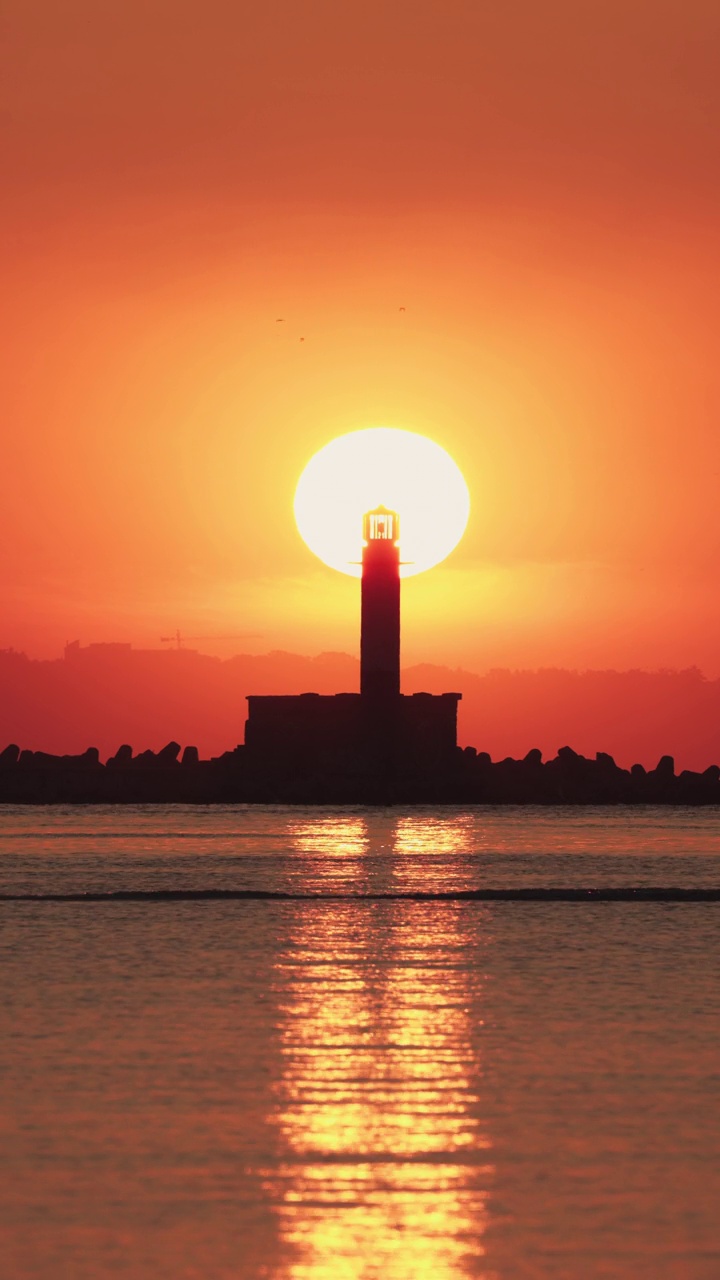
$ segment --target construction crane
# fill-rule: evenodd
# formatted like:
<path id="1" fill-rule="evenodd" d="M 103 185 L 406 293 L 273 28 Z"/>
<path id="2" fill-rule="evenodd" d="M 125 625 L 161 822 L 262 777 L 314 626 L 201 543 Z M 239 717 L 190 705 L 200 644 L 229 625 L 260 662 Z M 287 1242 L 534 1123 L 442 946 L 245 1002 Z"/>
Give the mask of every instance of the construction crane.
<path id="1" fill-rule="evenodd" d="M 179 628 L 174 635 L 160 637 L 161 643 L 169 643 L 174 644 L 177 649 L 181 649 L 187 641 L 220 641 L 254 639 L 262 638 L 261 633 L 243 633 L 227 635 L 220 635 L 188 636 L 181 634 Z"/>

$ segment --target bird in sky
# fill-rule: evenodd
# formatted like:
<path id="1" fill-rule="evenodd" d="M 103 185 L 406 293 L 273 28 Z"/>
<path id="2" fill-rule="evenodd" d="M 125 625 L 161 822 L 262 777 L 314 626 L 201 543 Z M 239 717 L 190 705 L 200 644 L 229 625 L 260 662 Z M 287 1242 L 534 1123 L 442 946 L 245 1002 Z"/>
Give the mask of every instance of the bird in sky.
<path id="1" fill-rule="evenodd" d="M 400 312 L 405 312 L 406 310 L 405 306 L 400 306 L 399 309 Z"/>
<path id="2" fill-rule="evenodd" d="M 277 318 L 276 321 L 276 323 L 284 323 L 284 318 Z"/>

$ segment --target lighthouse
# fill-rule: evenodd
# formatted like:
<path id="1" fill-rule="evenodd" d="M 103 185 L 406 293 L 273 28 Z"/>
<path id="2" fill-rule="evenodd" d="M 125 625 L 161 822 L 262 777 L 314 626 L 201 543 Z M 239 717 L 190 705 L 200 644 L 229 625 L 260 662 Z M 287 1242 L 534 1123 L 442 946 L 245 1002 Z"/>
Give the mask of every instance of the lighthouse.
<path id="1" fill-rule="evenodd" d="M 400 525 L 398 513 L 380 505 L 364 515 L 361 584 L 360 691 L 326 695 L 310 692 L 293 695 L 248 695 L 249 712 L 245 732 L 245 747 L 260 786 L 282 784 L 288 794 L 300 799 L 337 796 L 386 801 L 400 795 L 430 794 L 422 790 L 450 768 L 457 749 L 457 710 L 460 693 L 402 695 L 400 689 Z"/>
<path id="2" fill-rule="evenodd" d="M 400 693 L 400 585 L 399 518 L 397 513 L 380 506 L 364 515 L 361 592 L 361 658 L 360 691 L 363 698 L 377 701 L 397 698 Z"/>

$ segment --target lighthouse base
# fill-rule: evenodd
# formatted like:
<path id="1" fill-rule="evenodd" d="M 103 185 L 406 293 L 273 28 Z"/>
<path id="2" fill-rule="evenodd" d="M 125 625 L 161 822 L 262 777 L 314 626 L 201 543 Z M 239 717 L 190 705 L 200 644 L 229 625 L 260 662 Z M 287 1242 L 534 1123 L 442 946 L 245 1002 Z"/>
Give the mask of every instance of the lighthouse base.
<path id="1" fill-rule="evenodd" d="M 290 771 L 303 775 L 393 777 L 407 773 L 422 773 L 448 767 L 457 752 L 457 709 L 461 693 L 399 695 L 375 698 L 364 694 L 344 693 L 329 696 L 307 693 L 294 696 L 249 696 L 245 737 L 246 755 L 264 769 L 286 774 Z"/>

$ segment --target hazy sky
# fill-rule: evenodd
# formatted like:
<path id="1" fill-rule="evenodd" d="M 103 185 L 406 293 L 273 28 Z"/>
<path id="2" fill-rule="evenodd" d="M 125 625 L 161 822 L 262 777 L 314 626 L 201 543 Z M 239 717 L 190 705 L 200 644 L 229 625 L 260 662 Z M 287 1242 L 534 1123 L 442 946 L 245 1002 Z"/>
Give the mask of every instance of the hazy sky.
<path id="1" fill-rule="evenodd" d="M 720 673 L 718 279 L 719 5 L 695 1 L 381 0 L 241 3 L 229 0 L 4 0 L 4 239 L 10 299 L 3 336 L 5 427 L 0 481 L 0 644 L 49 656 L 74 637 L 152 644 L 179 625 L 188 635 L 260 633 L 252 643 L 218 642 L 214 650 L 283 648 L 311 652 L 357 648 L 358 584 L 322 567 L 301 544 L 292 519 L 293 486 L 309 455 L 336 434 L 364 426 L 395 425 L 428 433 L 453 454 L 470 485 L 474 510 L 465 540 L 444 566 L 404 584 L 405 656 L 470 666 L 700 666 Z"/>

